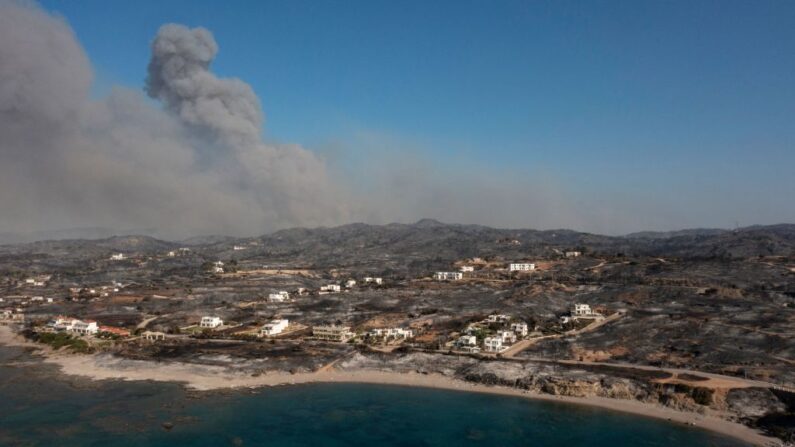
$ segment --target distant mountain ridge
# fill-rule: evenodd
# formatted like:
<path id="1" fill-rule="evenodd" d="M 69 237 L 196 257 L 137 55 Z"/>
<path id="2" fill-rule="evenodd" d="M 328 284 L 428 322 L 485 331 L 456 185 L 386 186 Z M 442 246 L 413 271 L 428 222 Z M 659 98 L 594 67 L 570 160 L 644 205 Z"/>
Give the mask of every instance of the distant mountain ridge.
<path id="1" fill-rule="evenodd" d="M 332 227 L 282 229 L 259 237 L 241 238 L 222 236 L 205 236 L 174 242 L 143 235 L 115 236 L 97 239 L 70 239 L 42 241 L 6 246 L 6 251 L 47 253 L 51 254 L 84 251 L 107 253 L 112 251 L 150 253 L 173 249 L 187 245 L 208 255 L 246 257 L 265 256 L 286 259 L 308 257 L 320 262 L 331 261 L 336 257 L 358 256 L 364 259 L 388 259 L 391 255 L 409 259 L 425 259 L 432 257 L 443 259 L 459 259 L 463 257 L 496 255 L 517 258 L 539 256 L 562 250 L 580 250 L 605 254 L 619 253 L 656 256 L 740 258 L 763 255 L 795 256 L 795 224 L 745 227 L 736 230 L 698 229 L 664 232 L 642 232 L 621 236 L 609 236 L 566 230 L 499 229 L 477 225 L 448 224 L 429 219 L 424 219 L 412 224 L 395 223 L 383 225 L 355 223 Z"/>

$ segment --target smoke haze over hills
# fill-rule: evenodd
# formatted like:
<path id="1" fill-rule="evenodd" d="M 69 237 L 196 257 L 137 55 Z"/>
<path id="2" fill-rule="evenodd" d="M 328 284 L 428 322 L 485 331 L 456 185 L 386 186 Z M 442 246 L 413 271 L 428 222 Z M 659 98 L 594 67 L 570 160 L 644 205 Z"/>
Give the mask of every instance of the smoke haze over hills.
<path id="1" fill-rule="evenodd" d="M 658 204 L 582 195 L 542 167 L 495 168 L 459 160 L 442 160 L 425 156 L 423 148 L 413 148 L 407 142 L 371 134 L 357 142 L 361 147 L 341 148 L 342 157 L 330 158 L 295 144 L 275 143 L 263 137 L 264 114 L 254 90 L 243 80 L 216 76 L 211 67 L 220 47 L 209 30 L 165 23 L 152 39 L 151 52 L 143 91 L 117 85 L 103 97 L 92 96 L 94 73 L 89 58 L 67 22 L 32 3 L 0 0 L 0 225 L 0 234 L 33 234 L 71 228 L 103 228 L 102 233 L 145 227 L 157 236 L 172 239 L 209 234 L 252 236 L 283 228 L 326 226 L 362 221 L 369 223 L 412 222 L 427 216 L 445 221 L 519 228 L 567 228 L 613 234 L 650 229 L 670 229 L 696 225 L 727 226 L 728 222 L 690 222 L 675 216 L 663 222 Z"/>

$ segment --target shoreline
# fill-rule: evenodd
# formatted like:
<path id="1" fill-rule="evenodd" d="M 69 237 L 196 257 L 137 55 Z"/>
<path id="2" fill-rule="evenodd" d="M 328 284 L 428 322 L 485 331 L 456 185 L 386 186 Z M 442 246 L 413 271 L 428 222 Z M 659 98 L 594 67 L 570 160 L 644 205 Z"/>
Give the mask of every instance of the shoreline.
<path id="1" fill-rule="evenodd" d="M 231 390 L 318 383 L 354 383 L 405 386 L 491 394 L 578 405 L 584 405 L 682 424 L 718 433 L 757 446 L 784 445 L 779 439 L 767 436 L 750 427 L 711 415 L 680 411 L 657 405 L 634 400 L 624 400 L 593 396 L 579 397 L 542 394 L 514 388 L 470 383 L 443 375 L 365 370 L 345 371 L 335 370 L 303 373 L 271 372 L 255 375 L 232 371 L 225 367 L 174 362 L 160 362 L 125 359 L 106 354 L 78 355 L 53 351 L 47 347 L 26 340 L 12 331 L 9 327 L 0 325 L 0 345 L 35 349 L 43 362 L 57 366 L 61 374 L 82 377 L 97 381 L 106 380 L 169 382 L 182 384 L 186 388 L 198 391 Z"/>

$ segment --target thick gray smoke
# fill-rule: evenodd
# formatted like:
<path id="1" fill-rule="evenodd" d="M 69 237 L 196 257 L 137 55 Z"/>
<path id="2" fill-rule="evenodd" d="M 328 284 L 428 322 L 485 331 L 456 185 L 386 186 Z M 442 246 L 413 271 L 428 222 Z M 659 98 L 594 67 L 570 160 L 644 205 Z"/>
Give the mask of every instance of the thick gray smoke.
<path id="1" fill-rule="evenodd" d="M 0 233 L 87 226 L 118 228 L 157 228 L 166 236 L 177 237 L 205 233 L 256 234 L 284 226 L 333 224 L 348 220 L 345 202 L 329 178 L 324 162 L 312 153 L 297 146 L 264 144 L 260 136 L 262 114 L 258 100 L 249 86 L 237 79 L 219 79 L 208 70 L 218 48 L 209 31 L 173 25 L 164 25 L 153 42 L 146 92 L 164 103 L 166 111 L 152 108 L 140 92 L 116 87 L 104 100 L 91 100 L 89 94 L 93 74 L 88 59 L 67 24 L 29 4 L 0 0 L 0 214 Z"/>
<path id="2" fill-rule="evenodd" d="M 215 137 L 229 144 L 251 145 L 259 143 L 262 115 L 258 98 L 247 84 L 237 79 L 219 79 L 208 70 L 219 49 L 210 32 L 202 28 L 189 29 L 181 25 L 169 24 L 161 28 L 152 45 L 152 58 L 148 66 L 147 92 L 151 97 L 162 100 L 169 109 L 177 114 L 185 122 L 208 131 Z"/>
<path id="3" fill-rule="evenodd" d="M 101 227 L 119 230 L 157 229 L 160 236 L 175 238 L 204 234 L 255 235 L 286 226 L 317 226 L 359 221 L 378 223 L 433 217 L 445 221 L 519 227 L 571 227 L 582 230 L 584 221 L 600 230 L 612 232 L 659 225 L 628 225 L 641 214 L 653 220 L 654 213 L 620 213 L 603 201 L 588 211 L 589 204 L 576 201 L 555 179 L 540 172 L 507 173 L 497 169 L 448 160 L 432 161 L 421 155 L 431 151 L 397 140 L 373 138 L 351 141 L 337 159 L 339 172 L 335 176 L 323 159 L 297 145 L 268 144 L 261 137 L 263 115 L 258 98 L 248 85 L 237 79 L 220 79 L 210 71 L 219 48 L 209 31 L 170 24 L 162 27 L 153 41 L 145 92 L 164 106 L 154 108 L 141 91 L 117 87 L 107 97 L 97 100 L 90 97 L 93 74 L 89 60 L 67 24 L 30 3 L 0 0 L 0 241 L 4 232 L 24 232 L 82 227 Z M 346 191 L 345 185 L 357 185 L 358 196 Z"/>

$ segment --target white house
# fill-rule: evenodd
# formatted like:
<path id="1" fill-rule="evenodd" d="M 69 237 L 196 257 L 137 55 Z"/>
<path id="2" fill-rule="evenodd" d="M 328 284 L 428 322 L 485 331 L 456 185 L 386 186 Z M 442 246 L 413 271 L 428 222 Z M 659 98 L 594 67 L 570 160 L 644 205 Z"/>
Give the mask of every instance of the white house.
<path id="1" fill-rule="evenodd" d="M 72 321 L 76 319 L 70 317 L 64 316 L 57 316 L 53 322 L 52 327 L 56 330 L 68 330 L 70 327 L 71 329 Z"/>
<path id="2" fill-rule="evenodd" d="M 289 300 L 289 293 L 286 291 L 280 291 L 276 293 L 270 293 L 269 296 L 269 301 L 274 302 L 284 302 L 288 300 Z"/>
<path id="3" fill-rule="evenodd" d="M 126 255 L 122 253 L 118 253 L 116 254 L 112 254 L 110 258 L 110 260 L 117 261 L 125 260 L 126 259 Z"/>
<path id="4" fill-rule="evenodd" d="M 391 337 L 397 339 L 405 339 L 413 337 L 413 332 L 411 329 L 399 328 L 378 328 L 371 330 L 368 334 L 373 337 L 380 337 L 387 338 Z"/>
<path id="5" fill-rule="evenodd" d="M 71 325 L 70 331 L 82 335 L 93 335 L 100 331 L 96 321 L 90 321 L 74 320 Z"/>
<path id="6" fill-rule="evenodd" d="M 440 281 L 444 281 L 461 280 L 463 277 L 463 273 L 459 272 L 436 272 L 434 275 L 434 279 Z"/>
<path id="7" fill-rule="evenodd" d="M 271 336 L 276 335 L 284 331 L 288 326 L 288 319 L 275 319 L 262 326 L 259 335 L 262 336 Z"/>
<path id="8" fill-rule="evenodd" d="M 486 337 L 483 343 L 485 352 L 499 352 L 503 350 L 503 345 L 501 337 Z"/>
<path id="9" fill-rule="evenodd" d="M 467 272 L 473 272 L 474 270 L 474 266 L 464 266 L 460 267 L 460 272 L 464 273 Z"/>
<path id="10" fill-rule="evenodd" d="M 365 276 L 364 281 L 366 284 L 373 283 L 380 285 L 382 284 L 382 278 L 378 277 L 366 277 Z"/>
<path id="11" fill-rule="evenodd" d="M 465 335 L 458 338 L 455 343 L 456 348 L 462 351 L 474 353 L 480 352 L 480 349 L 477 345 L 477 337 L 473 335 Z"/>
<path id="12" fill-rule="evenodd" d="M 457 341 L 456 342 L 457 345 L 461 347 L 468 346 L 476 346 L 477 344 L 477 337 L 473 335 L 464 335 L 460 337 L 459 337 Z"/>
<path id="13" fill-rule="evenodd" d="M 568 251 L 564 253 L 567 258 L 572 258 L 581 256 L 581 252 L 579 251 Z"/>
<path id="14" fill-rule="evenodd" d="M 355 334 L 351 331 L 349 326 L 340 326 L 334 324 L 330 325 L 322 325 L 313 327 L 313 337 L 320 340 L 339 342 L 346 342 L 352 338 Z"/>
<path id="15" fill-rule="evenodd" d="M 513 272 L 516 271 L 534 271 L 536 267 L 534 263 L 511 263 L 509 266 L 509 271 Z"/>
<path id="16" fill-rule="evenodd" d="M 519 336 L 524 337 L 528 335 L 529 329 L 527 323 L 523 322 L 517 322 L 511 324 L 511 330 Z"/>
<path id="17" fill-rule="evenodd" d="M 25 281 L 26 285 L 30 285 L 36 287 L 41 287 L 45 285 L 45 280 L 42 280 L 34 278 L 27 278 Z"/>
<path id="18" fill-rule="evenodd" d="M 347 280 L 345 285 L 347 289 L 348 288 L 352 288 L 355 287 L 357 283 L 356 280 L 350 279 L 348 280 Z"/>
<path id="19" fill-rule="evenodd" d="M 589 317 L 599 315 L 598 313 L 594 312 L 588 304 L 578 303 L 573 306 L 570 314 L 574 317 Z"/>
<path id="20" fill-rule="evenodd" d="M 321 285 L 320 292 L 323 293 L 339 293 L 341 290 L 341 286 L 337 284 L 330 284 L 322 286 Z"/>
<path id="21" fill-rule="evenodd" d="M 248 247 L 243 246 L 235 245 L 234 244 L 233 249 L 235 251 L 239 251 L 244 250 Z"/>
<path id="22" fill-rule="evenodd" d="M 516 342 L 516 335 L 514 332 L 510 331 L 498 331 L 497 334 L 497 338 L 498 336 L 501 340 L 503 345 L 510 345 Z"/>
<path id="23" fill-rule="evenodd" d="M 494 314 L 487 316 L 486 321 L 486 322 L 491 323 L 506 323 L 510 320 L 510 316 L 502 314 Z"/>
<path id="24" fill-rule="evenodd" d="M 83 321 L 75 318 L 63 316 L 57 316 L 53 324 L 53 328 L 56 330 L 62 330 L 75 333 L 82 335 L 95 334 L 99 331 L 99 327 L 96 322 L 91 320 Z"/>
<path id="25" fill-rule="evenodd" d="M 205 328 L 216 328 L 222 325 L 224 321 L 220 318 L 215 316 L 203 316 L 200 322 L 200 327 Z"/>
<path id="26" fill-rule="evenodd" d="M 602 314 L 591 309 L 591 307 L 587 304 L 579 303 L 575 303 L 570 312 L 570 315 L 561 317 L 561 322 L 565 324 L 571 321 L 575 321 L 579 319 L 591 319 L 600 320 L 604 318 Z"/>

